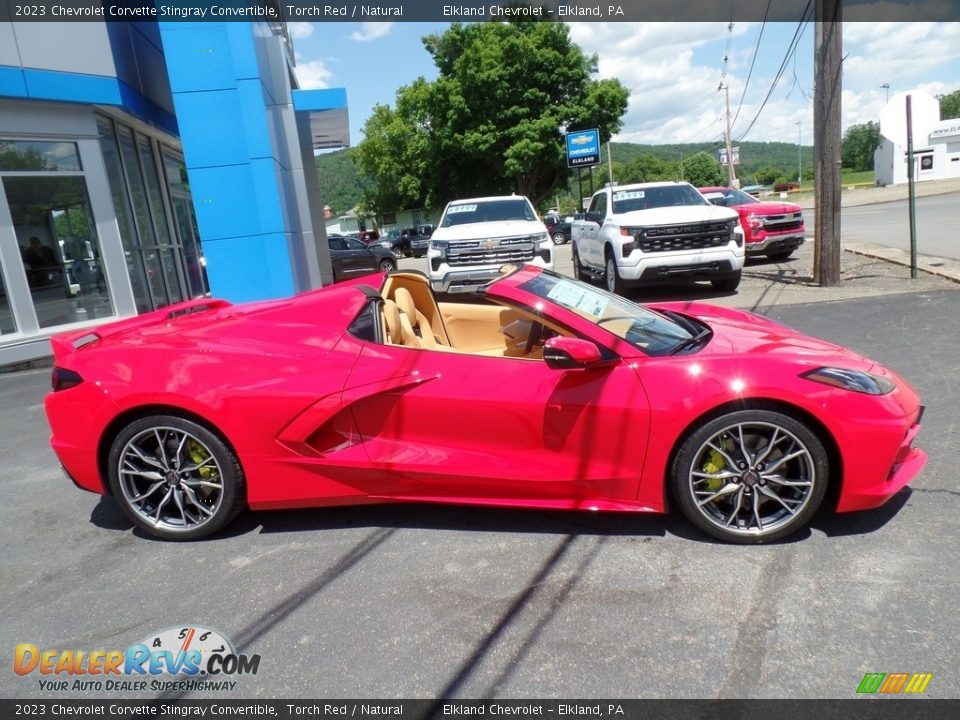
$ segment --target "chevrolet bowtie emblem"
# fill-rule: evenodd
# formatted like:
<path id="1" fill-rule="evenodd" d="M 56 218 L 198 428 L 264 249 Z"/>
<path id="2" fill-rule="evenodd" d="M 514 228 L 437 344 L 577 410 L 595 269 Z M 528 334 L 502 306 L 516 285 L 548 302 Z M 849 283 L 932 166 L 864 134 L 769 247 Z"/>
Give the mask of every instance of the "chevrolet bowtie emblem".
<path id="1" fill-rule="evenodd" d="M 497 244 L 495 240 L 491 239 L 486 239 L 484 242 L 484 247 L 488 250 L 490 250 L 494 248 Z"/>

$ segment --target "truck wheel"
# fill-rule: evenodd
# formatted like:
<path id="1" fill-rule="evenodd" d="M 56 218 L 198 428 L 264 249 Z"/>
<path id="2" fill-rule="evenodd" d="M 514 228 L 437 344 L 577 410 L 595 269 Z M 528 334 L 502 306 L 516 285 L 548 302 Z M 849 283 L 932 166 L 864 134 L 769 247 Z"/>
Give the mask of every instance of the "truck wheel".
<path id="1" fill-rule="evenodd" d="M 619 273 L 615 257 L 608 247 L 606 253 L 604 277 L 605 286 L 608 291 L 622 296 L 625 287 Z"/>
<path id="2" fill-rule="evenodd" d="M 576 280 L 586 280 L 580 260 L 577 245 L 573 243 L 572 248 L 572 253 L 573 275 Z"/>
<path id="3" fill-rule="evenodd" d="M 723 292 L 734 292 L 738 287 L 741 280 L 741 270 L 736 271 L 722 276 L 718 276 L 710 281 L 715 290 Z"/>

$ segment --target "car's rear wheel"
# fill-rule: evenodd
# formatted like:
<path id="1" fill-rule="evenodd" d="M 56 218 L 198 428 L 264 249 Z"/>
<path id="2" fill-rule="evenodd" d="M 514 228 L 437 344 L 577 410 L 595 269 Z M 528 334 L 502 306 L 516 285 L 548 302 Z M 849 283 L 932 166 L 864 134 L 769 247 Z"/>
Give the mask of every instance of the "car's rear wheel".
<path id="1" fill-rule="evenodd" d="M 380 260 L 379 267 L 379 272 L 391 272 L 397 268 L 396 262 L 388 258 Z"/>
<path id="2" fill-rule="evenodd" d="M 737 289 L 741 281 L 742 270 L 739 270 L 711 279 L 711 283 L 714 289 L 721 292 L 732 292 Z"/>
<path id="3" fill-rule="evenodd" d="M 551 238 L 553 243 L 558 246 L 564 244 L 566 241 L 566 237 L 563 232 L 559 231 L 553 233 Z"/>
<path id="4" fill-rule="evenodd" d="M 211 534 L 226 526 L 243 508 L 245 503 L 244 476 L 236 456 L 220 437 L 196 422 L 172 415 L 156 415 L 138 419 L 122 429 L 112 443 L 108 458 L 108 479 L 112 493 L 126 514 L 137 526 L 154 535 L 168 540 L 194 540 Z"/>
<path id="5" fill-rule="evenodd" d="M 761 543 L 781 539 L 804 527 L 821 504 L 828 485 L 829 461 L 822 442 L 808 427 L 790 415 L 768 410 L 746 410 L 729 413 L 704 424 L 689 435 L 680 448 L 671 468 L 671 482 L 674 496 L 689 521 L 712 537 L 735 543 Z"/>

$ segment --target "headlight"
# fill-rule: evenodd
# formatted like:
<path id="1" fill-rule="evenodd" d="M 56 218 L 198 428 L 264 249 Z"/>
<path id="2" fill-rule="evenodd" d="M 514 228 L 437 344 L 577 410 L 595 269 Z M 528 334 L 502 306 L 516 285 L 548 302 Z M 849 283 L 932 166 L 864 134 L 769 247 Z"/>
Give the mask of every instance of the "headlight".
<path id="1" fill-rule="evenodd" d="M 756 229 L 762 227 L 762 222 L 756 214 L 752 213 L 748 215 L 747 220 L 751 228 Z"/>
<path id="2" fill-rule="evenodd" d="M 813 381 L 851 391 L 874 395 L 885 395 L 895 389 L 895 383 L 886 378 L 861 371 L 828 367 L 822 367 L 803 374 L 800 376 Z"/>
<path id="3" fill-rule="evenodd" d="M 548 233 L 544 232 L 530 236 L 531 241 L 537 244 L 541 244 L 549 242 L 550 238 Z"/>
<path id="4" fill-rule="evenodd" d="M 429 240 L 428 250 L 435 250 L 445 255 L 449 245 L 448 241 L 440 240 Z"/>

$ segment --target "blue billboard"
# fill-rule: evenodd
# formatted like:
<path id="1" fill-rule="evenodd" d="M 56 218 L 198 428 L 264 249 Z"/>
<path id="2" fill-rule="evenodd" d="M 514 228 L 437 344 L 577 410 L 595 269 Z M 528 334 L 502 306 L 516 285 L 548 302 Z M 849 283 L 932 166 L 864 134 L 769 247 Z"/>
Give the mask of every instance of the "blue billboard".
<path id="1" fill-rule="evenodd" d="M 566 135 L 567 167 L 581 167 L 595 165 L 601 163 L 599 129 L 591 129 L 571 132 Z"/>

